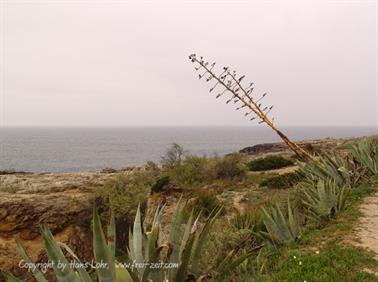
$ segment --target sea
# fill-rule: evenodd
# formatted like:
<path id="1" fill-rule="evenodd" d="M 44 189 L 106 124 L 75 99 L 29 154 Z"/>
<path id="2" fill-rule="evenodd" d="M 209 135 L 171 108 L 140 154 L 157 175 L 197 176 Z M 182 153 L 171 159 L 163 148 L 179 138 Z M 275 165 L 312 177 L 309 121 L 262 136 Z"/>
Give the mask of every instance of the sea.
<path id="1" fill-rule="evenodd" d="M 209 156 L 216 155 L 223 155 L 237 151 L 245 147 L 262 143 L 279 142 L 280 138 L 268 128 L 264 127 L 106 127 L 71 128 L 67 127 L 0 127 L 0 170 L 10 170 L 34 172 L 64 172 L 97 171 L 107 167 L 118 169 L 123 167 L 144 165 L 147 161 L 153 161 L 158 163 L 172 143 L 177 143 L 182 146 L 187 154 L 205 155 Z M 364 136 L 378 134 L 378 127 L 285 127 L 280 129 L 294 140 L 298 140 L 322 138 L 338 138 Z"/>

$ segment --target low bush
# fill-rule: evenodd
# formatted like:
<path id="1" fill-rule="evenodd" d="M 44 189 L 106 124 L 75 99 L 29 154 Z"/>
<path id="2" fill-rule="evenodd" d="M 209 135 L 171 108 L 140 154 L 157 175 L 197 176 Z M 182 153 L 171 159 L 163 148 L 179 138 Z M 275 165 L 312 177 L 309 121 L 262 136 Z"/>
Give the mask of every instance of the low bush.
<path id="1" fill-rule="evenodd" d="M 248 163 L 248 166 L 251 171 L 261 171 L 268 170 L 277 169 L 294 165 L 294 164 L 293 160 L 284 158 L 284 157 L 277 155 L 271 155 L 266 157 L 253 160 Z"/>
<path id="2" fill-rule="evenodd" d="M 168 176 L 164 176 L 160 178 L 159 178 L 151 188 L 151 193 L 158 193 L 163 191 L 165 186 L 169 184 L 170 182 L 170 177 Z"/>
<path id="3" fill-rule="evenodd" d="M 167 150 L 164 156 L 161 157 L 161 163 L 163 167 L 167 168 L 171 168 L 179 164 L 182 160 L 184 156 L 184 150 L 182 146 L 176 143 L 173 143 Z"/>
<path id="4" fill-rule="evenodd" d="M 234 154 L 223 157 L 215 157 L 211 158 L 204 156 L 199 156 L 189 155 L 175 165 L 165 170 L 165 173 L 170 176 L 171 181 L 184 185 L 193 185 L 218 179 L 229 179 L 243 176 L 245 173 L 242 163 L 242 156 L 238 154 Z"/>
<path id="5" fill-rule="evenodd" d="M 109 180 L 101 187 L 96 190 L 96 195 L 97 201 L 101 202 L 107 213 L 109 210 L 111 202 L 116 217 L 128 216 L 135 213 L 139 202 L 142 206 L 144 206 L 150 193 L 151 186 L 155 183 L 155 177 L 147 171 L 136 171 L 128 174 L 119 174 Z M 108 214 L 104 214 L 104 216 L 109 216 Z"/>
<path id="6" fill-rule="evenodd" d="M 198 192 L 195 197 L 189 201 L 187 206 L 188 214 L 192 209 L 195 213 L 199 213 L 201 210 L 203 216 L 206 217 L 210 215 L 212 211 L 221 205 L 221 203 L 216 196 L 216 195 L 213 191 L 203 190 L 205 191 Z M 224 208 L 222 213 L 223 215 L 224 210 Z"/>
<path id="7" fill-rule="evenodd" d="M 304 178 L 302 174 L 297 172 L 291 172 L 293 173 L 288 173 L 280 175 L 274 176 L 265 180 L 260 183 L 260 187 L 265 187 L 269 188 L 282 189 L 289 188 L 300 182 Z"/>
<path id="8" fill-rule="evenodd" d="M 184 160 L 167 170 L 167 174 L 171 177 L 171 180 L 185 185 L 191 185 L 205 181 L 213 178 L 211 168 L 211 164 L 209 159 L 205 157 L 195 156 L 187 156 Z"/>
<path id="9" fill-rule="evenodd" d="M 219 158 L 215 158 L 215 162 L 213 166 L 214 167 L 215 177 L 218 178 L 232 178 L 241 176 L 245 174 L 245 170 L 241 163 L 243 157 L 239 154 L 232 154 L 227 156 Z"/>

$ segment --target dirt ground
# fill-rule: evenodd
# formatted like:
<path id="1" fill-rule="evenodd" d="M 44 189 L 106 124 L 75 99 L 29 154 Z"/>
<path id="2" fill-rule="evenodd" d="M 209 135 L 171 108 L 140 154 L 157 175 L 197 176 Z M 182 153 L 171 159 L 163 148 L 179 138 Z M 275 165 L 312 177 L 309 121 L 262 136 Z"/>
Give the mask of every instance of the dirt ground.
<path id="1" fill-rule="evenodd" d="M 357 241 L 356 245 L 360 246 L 368 250 L 376 253 L 375 257 L 378 261 L 378 191 L 376 193 L 366 198 L 360 208 L 362 213 L 359 224 L 356 230 Z"/>

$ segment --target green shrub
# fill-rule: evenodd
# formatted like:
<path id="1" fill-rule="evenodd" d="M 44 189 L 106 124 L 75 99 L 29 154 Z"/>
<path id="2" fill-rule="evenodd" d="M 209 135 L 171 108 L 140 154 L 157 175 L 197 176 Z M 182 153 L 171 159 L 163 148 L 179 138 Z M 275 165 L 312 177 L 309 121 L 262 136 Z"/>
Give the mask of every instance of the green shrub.
<path id="1" fill-rule="evenodd" d="M 189 155 L 172 167 L 165 169 L 165 173 L 170 176 L 171 181 L 183 185 L 194 185 L 213 180 L 240 177 L 244 175 L 245 171 L 241 162 L 242 158 L 241 154 L 234 154 L 223 157 L 215 157 L 211 158 L 204 156 Z"/>
<path id="2" fill-rule="evenodd" d="M 163 167 L 167 168 L 171 168 L 181 163 L 182 160 L 184 156 L 184 150 L 182 146 L 176 143 L 173 143 L 167 150 L 164 156 L 161 157 L 161 163 Z"/>
<path id="3" fill-rule="evenodd" d="M 292 173 L 288 173 L 280 175 L 274 176 L 263 181 L 259 184 L 261 188 L 262 187 L 273 188 L 278 189 L 289 188 L 293 186 L 302 180 L 303 180 L 303 175 L 297 172 L 290 172 Z"/>
<path id="4" fill-rule="evenodd" d="M 294 162 L 291 160 L 278 155 L 271 155 L 266 157 L 253 160 L 248 163 L 248 166 L 251 171 L 261 171 L 268 170 L 277 169 L 294 165 Z"/>
<path id="5" fill-rule="evenodd" d="M 191 185 L 205 181 L 211 179 L 211 170 L 210 163 L 209 159 L 205 157 L 195 156 L 188 156 L 178 164 L 170 168 L 167 172 L 173 182 L 174 181 L 186 185 Z"/>
<path id="6" fill-rule="evenodd" d="M 207 190 L 197 192 L 194 198 L 190 200 L 187 207 L 189 212 L 190 210 L 194 210 L 195 213 L 200 213 L 198 212 L 202 211 L 202 215 L 205 217 L 209 216 L 213 210 L 221 205 L 221 203 L 217 198 L 215 193 Z"/>
<path id="7" fill-rule="evenodd" d="M 96 198 L 108 212 L 110 207 L 109 203 L 111 202 L 116 217 L 127 216 L 134 214 L 139 202 L 143 207 L 150 193 L 151 187 L 155 181 L 155 177 L 148 172 L 142 171 L 136 171 L 126 174 L 120 174 L 110 179 L 101 187 L 96 190 Z M 104 214 L 107 218 L 108 215 Z"/>
<path id="8" fill-rule="evenodd" d="M 154 193 L 158 193 L 163 191 L 165 186 L 169 184 L 170 182 L 170 177 L 168 176 L 164 176 L 160 178 L 159 178 L 151 188 L 151 192 Z"/>
<path id="9" fill-rule="evenodd" d="M 232 178 L 241 176 L 245 174 L 245 170 L 241 164 L 242 156 L 239 154 L 232 154 L 227 156 L 219 158 L 215 158 L 214 169 L 214 173 L 216 178 Z"/>

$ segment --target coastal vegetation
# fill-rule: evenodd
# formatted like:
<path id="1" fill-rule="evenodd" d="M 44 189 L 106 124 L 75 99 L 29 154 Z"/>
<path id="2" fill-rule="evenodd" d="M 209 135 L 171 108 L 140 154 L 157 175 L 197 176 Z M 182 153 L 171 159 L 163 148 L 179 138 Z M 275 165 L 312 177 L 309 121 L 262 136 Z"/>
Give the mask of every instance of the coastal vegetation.
<path id="1" fill-rule="evenodd" d="M 264 158 L 260 158 L 253 160 L 248 163 L 248 166 L 251 171 L 263 171 L 268 170 L 277 169 L 294 165 L 294 161 L 291 160 L 283 157 L 279 155 L 270 155 Z"/>
<path id="2" fill-rule="evenodd" d="M 46 277 L 55 277 L 60 281 L 87 281 L 149 281 L 232 281 L 341 281 L 372 281 L 378 281 L 375 275 L 378 265 L 373 254 L 349 242 L 350 233 L 357 223 L 360 215 L 359 206 L 365 197 L 375 192 L 378 182 L 377 174 L 378 154 L 377 138 L 369 138 L 356 142 L 350 142 L 325 150 L 317 157 L 323 165 L 311 162 L 306 163 L 293 159 L 288 153 L 256 158 L 245 154 L 234 154 L 222 157 L 216 156 L 194 156 L 186 153 L 180 145 L 174 143 L 162 159 L 161 164 L 150 163 L 142 169 L 115 173 L 101 186 L 96 189 L 96 205 L 93 210 L 93 219 L 90 224 L 93 234 L 94 260 L 108 262 L 109 268 L 99 269 L 67 267 L 64 271 L 56 268 Z M 62 243 L 54 238 L 48 227 L 43 226 L 42 234 L 47 256 L 52 261 L 81 261 L 68 244 Z M 145 263 L 173 263 L 174 268 L 149 268 Z M 19 240 L 18 249 L 25 261 L 30 261 L 27 251 Z M 266 170 L 250 171 L 251 163 L 265 166 Z M 34 272 L 37 281 L 46 281 L 42 272 Z M 15 277 L 7 272 L 7 281 L 20 281 Z M 137 262 L 144 267 L 129 268 L 131 262 Z"/>

